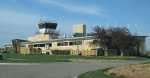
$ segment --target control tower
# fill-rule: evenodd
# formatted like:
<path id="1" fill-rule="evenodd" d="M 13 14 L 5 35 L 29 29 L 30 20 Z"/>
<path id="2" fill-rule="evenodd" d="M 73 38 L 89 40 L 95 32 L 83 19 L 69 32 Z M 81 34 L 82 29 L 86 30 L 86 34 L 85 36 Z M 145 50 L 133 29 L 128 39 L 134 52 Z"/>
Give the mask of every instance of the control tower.
<path id="1" fill-rule="evenodd" d="M 56 30 L 57 26 L 57 23 L 56 22 L 48 21 L 43 21 L 40 20 L 39 24 L 38 22 L 39 32 L 39 33 L 44 34 L 54 34 Z"/>
<path id="2" fill-rule="evenodd" d="M 28 38 L 28 40 L 33 42 L 40 41 L 48 41 L 52 39 L 57 39 L 59 35 L 59 34 L 56 30 L 57 26 L 57 23 L 56 22 L 48 21 L 40 20 L 39 24 L 38 22 L 39 33 L 38 33 L 35 35 Z"/>

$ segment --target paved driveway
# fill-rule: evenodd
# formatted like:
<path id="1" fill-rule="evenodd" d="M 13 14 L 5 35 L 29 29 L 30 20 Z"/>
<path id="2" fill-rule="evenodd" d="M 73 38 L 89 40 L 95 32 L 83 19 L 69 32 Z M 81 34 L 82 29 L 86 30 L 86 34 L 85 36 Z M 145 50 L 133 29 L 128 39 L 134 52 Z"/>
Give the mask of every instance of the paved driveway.
<path id="1" fill-rule="evenodd" d="M 127 64 L 131 64 L 140 63 L 144 61 L 102 61 L 100 62 L 70 62 L 66 63 L 62 62 L 56 63 L 38 64 L 35 63 L 31 64 L 26 63 L 22 64 L 23 63 L 13 64 L 0 64 L 0 78 L 73 78 L 79 74 L 82 73 L 89 71 L 98 69 L 102 69 L 114 66 L 118 66 Z"/>

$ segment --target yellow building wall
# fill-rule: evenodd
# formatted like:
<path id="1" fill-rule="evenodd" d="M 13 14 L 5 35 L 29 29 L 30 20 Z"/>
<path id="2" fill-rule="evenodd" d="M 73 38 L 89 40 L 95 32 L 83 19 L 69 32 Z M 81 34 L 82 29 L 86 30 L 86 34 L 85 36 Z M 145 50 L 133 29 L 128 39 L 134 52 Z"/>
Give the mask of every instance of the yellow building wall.
<path id="1" fill-rule="evenodd" d="M 92 41 L 94 40 L 82 40 L 82 45 L 75 45 L 61 46 L 57 46 L 58 42 L 52 42 L 52 47 L 47 47 L 49 48 L 43 47 L 37 47 L 36 48 L 40 48 L 42 51 L 42 53 L 47 53 L 44 51 L 49 51 L 49 52 L 53 50 L 70 50 L 70 54 L 73 55 L 77 55 L 82 54 L 80 55 L 87 56 L 96 55 L 95 51 L 91 49 L 94 49 L 95 47 L 96 46 L 92 45 Z M 29 49 L 30 47 L 26 48 L 21 48 L 21 54 L 30 54 L 31 53 Z M 64 41 L 67 42 L 71 42 L 69 41 Z M 32 45 L 34 44 L 29 44 Z M 34 48 L 36 47 L 34 47 L 32 47 Z"/>
<path id="2" fill-rule="evenodd" d="M 41 49 L 37 48 L 31 48 L 21 47 L 20 50 L 20 54 L 41 54 L 42 53 Z"/>
<path id="3" fill-rule="evenodd" d="M 25 47 L 21 47 L 20 50 L 20 54 L 30 54 L 30 49 Z"/>
<path id="4" fill-rule="evenodd" d="M 49 49 L 54 50 L 76 50 L 77 46 L 76 48 L 76 45 L 68 46 L 70 45 L 66 46 L 57 46 L 57 43 L 59 42 L 52 42 L 52 47 L 49 47 Z M 65 42 L 67 42 L 66 40 Z M 68 42 L 69 42 L 69 41 L 68 40 Z"/>
<path id="5" fill-rule="evenodd" d="M 71 51 L 71 55 L 79 55 L 80 54 L 84 56 L 96 55 L 95 51 L 91 49 L 95 48 L 95 46 L 91 44 L 93 40 L 82 40 L 82 45 L 75 45 L 61 46 L 57 46 L 57 43 L 59 42 L 54 42 L 52 43 L 52 47 L 47 48 L 50 50 L 70 50 Z M 66 41 L 64 42 L 68 42 L 70 41 Z"/>
<path id="6" fill-rule="evenodd" d="M 74 25 L 73 32 L 76 33 L 85 33 L 86 31 L 86 26 L 83 24 L 77 24 L 79 25 Z"/>
<path id="7" fill-rule="evenodd" d="M 48 34 L 39 34 L 28 38 L 28 40 L 33 42 L 40 41 L 49 41 L 50 37 L 50 35 Z"/>
<path id="8" fill-rule="evenodd" d="M 92 50 L 95 49 L 96 45 L 95 47 L 92 43 L 93 40 L 84 40 L 82 44 L 82 55 L 85 56 L 89 56 L 96 55 L 96 51 Z"/>

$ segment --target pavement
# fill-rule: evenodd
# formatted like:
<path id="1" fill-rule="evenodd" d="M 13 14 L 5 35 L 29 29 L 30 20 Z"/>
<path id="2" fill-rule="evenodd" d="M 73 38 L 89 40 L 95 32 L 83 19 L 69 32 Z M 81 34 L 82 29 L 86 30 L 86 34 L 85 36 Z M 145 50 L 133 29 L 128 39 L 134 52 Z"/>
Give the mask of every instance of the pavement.
<path id="1" fill-rule="evenodd" d="M 114 61 L 104 60 L 106 61 L 96 62 L 64 62 L 48 63 L 41 63 L 43 64 L 37 63 L 0 63 L 0 78 L 76 78 L 77 76 L 78 75 L 85 72 L 94 70 L 99 69 L 103 69 L 107 68 L 114 67 L 122 65 L 130 64 L 134 64 L 148 62 L 146 61 L 120 61 L 122 60 L 118 61 Z"/>

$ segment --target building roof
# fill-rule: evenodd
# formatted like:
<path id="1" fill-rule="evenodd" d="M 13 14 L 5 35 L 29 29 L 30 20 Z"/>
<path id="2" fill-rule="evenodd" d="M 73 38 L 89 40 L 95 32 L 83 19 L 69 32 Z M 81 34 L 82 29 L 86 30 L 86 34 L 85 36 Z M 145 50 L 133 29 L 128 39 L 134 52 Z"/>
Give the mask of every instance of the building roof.
<path id="1" fill-rule="evenodd" d="M 65 41 L 69 41 L 82 40 L 90 40 L 95 38 L 92 36 L 86 36 L 82 37 L 69 37 L 56 39 L 51 39 L 48 41 L 40 41 L 32 42 L 28 41 L 26 42 L 22 42 L 26 44 L 27 42 L 27 44 L 30 43 L 44 43 L 57 42 Z M 134 36 L 140 38 L 145 38 L 149 36 L 147 36 Z"/>
<path id="2" fill-rule="evenodd" d="M 84 37 L 71 37 L 63 38 L 55 39 L 51 39 L 48 41 L 39 41 L 33 42 L 27 41 L 29 42 L 22 42 L 25 43 L 44 43 L 55 42 L 64 41 L 68 41 L 81 40 L 90 40 L 95 38 L 91 36 L 86 36 Z"/>

